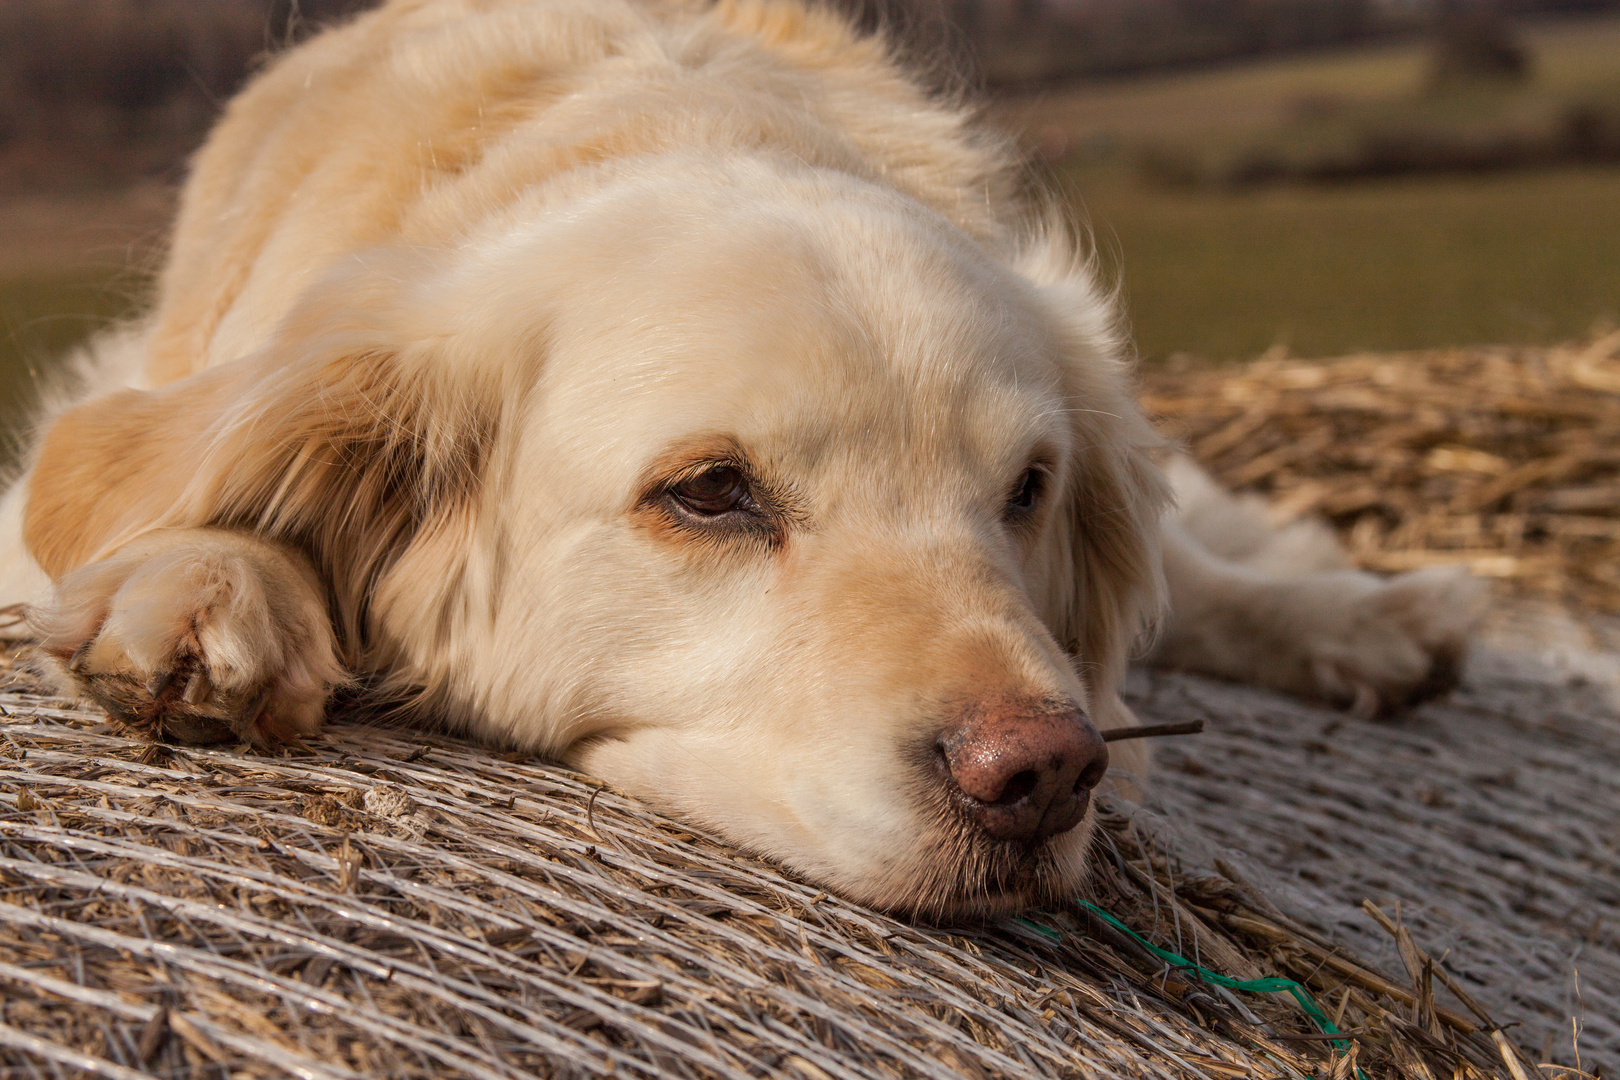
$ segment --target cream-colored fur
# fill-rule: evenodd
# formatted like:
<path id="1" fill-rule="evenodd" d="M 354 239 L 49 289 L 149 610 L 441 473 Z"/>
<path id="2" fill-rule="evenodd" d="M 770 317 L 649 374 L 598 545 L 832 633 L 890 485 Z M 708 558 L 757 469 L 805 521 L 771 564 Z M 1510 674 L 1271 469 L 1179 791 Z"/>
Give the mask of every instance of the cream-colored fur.
<path id="1" fill-rule="evenodd" d="M 1177 506 L 1176 516 L 1165 523 L 1163 548 L 1169 607 L 1149 660 L 1326 699 L 1366 717 L 1445 691 L 1455 682 L 1482 611 L 1484 593 L 1479 583 L 1458 567 L 1433 567 L 1388 578 L 1354 570 L 1331 532 L 1312 520 L 1273 525 L 1261 499 L 1226 494 L 1188 458 L 1176 457 L 1167 468 Z"/>
<path id="2" fill-rule="evenodd" d="M 280 58 L 231 105 L 188 182 L 156 310 L 141 332 L 144 383 L 112 365 L 76 406 L 49 423 L 1 523 L 56 585 L 33 616 L 54 673 L 134 727 L 184 738 L 236 735 L 268 744 L 315 731 L 329 691 L 352 678 L 412 715 L 562 758 L 862 900 L 923 914 L 987 911 L 1071 892 L 1084 865 L 1086 826 L 1018 852 L 989 842 L 941 810 L 930 750 L 962 710 L 1005 696 L 1077 705 L 1102 729 L 1133 722 L 1117 695 L 1125 661 L 1161 604 L 1160 528 L 1168 497 L 1107 305 L 1067 236 L 1016 201 L 1014 158 L 954 105 L 929 98 L 872 38 L 793 0 L 397 0 Z M 1297 579 L 1246 625 L 1246 598 L 1276 592 L 1273 577 L 1169 528 L 1171 593 L 1204 589 L 1171 624 L 1166 657 L 1307 691 L 1402 698 L 1428 671 L 1360 655 L 1367 621 L 1395 611 L 1371 578 Z M 696 518 L 674 492 L 716 465 L 746 477 L 751 509 L 722 519 Z M 1422 656 L 1435 654 L 1431 624 L 1392 617 Z M 1115 771 L 1143 771 L 1140 743 L 1120 743 Z M 1350 602 L 1366 617 L 1312 623 Z"/>

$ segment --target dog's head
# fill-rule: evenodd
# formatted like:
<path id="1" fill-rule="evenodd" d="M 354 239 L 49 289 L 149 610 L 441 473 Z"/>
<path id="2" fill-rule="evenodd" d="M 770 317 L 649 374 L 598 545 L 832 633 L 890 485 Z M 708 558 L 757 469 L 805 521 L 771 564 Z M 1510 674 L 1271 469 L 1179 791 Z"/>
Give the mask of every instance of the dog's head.
<path id="1" fill-rule="evenodd" d="M 866 902 L 927 915 L 981 913 L 1072 891 L 1083 863 L 1088 798 L 1109 762 L 1097 729 L 1125 722 L 1116 691 L 1124 659 L 1157 598 L 1156 532 L 1164 496 L 1104 305 L 1067 244 L 1042 234 L 1015 252 L 994 252 L 912 202 L 844 176 L 755 162 L 667 161 L 566 202 L 567 212 L 515 212 L 454 253 L 370 253 L 313 290 L 262 355 L 194 377 L 214 404 L 205 446 L 175 518 L 254 527 L 305 543 L 329 578 L 357 662 L 416 692 L 424 707 L 480 733 L 547 752 Z"/>

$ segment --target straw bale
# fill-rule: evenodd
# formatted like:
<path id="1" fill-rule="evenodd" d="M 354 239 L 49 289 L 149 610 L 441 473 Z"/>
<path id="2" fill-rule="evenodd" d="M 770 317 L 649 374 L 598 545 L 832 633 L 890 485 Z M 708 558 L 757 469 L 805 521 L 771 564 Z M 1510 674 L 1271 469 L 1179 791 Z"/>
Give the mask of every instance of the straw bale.
<path id="1" fill-rule="evenodd" d="M 0 704 L 0 1076 L 399 1077 L 647 1076 L 934 1077 L 1056 1076 L 1173 1078 L 1352 1076 L 1351 1064 L 1285 994 L 1235 994 L 1173 969 L 1079 906 L 983 925 L 932 928 L 907 924 L 843 901 L 577 774 L 440 736 L 337 723 L 307 747 L 278 756 L 146 744 L 117 735 L 98 712 L 39 696 L 19 675 Z M 1417 986 L 1398 969 L 1376 970 L 1283 913 L 1248 884 L 1182 859 L 1154 816 L 1116 799 L 1103 801 L 1093 900 L 1150 940 L 1230 976 L 1283 975 L 1306 982 L 1352 1035 L 1353 1062 L 1368 1075 L 1512 1076 L 1494 1024 L 1434 985 L 1455 959 L 1421 955 Z"/>
<path id="2" fill-rule="evenodd" d="M 505 1077 L 595 1074 L 827 1078 L 908 1076 L 1331 1077 L 1573 1076 L 1535 1063 L 1620 1060 L 1620 855 L 1612 823 L 1620 818 L 1619 623 L 1581 622 L 1582 647 L 1551 649 L 1544 624 L 1497 620 L 1497 645 L 1471 663 L 1459 693 L 1394 724 L 1355 720 L 1257 690 L 1170 673 L 1134 673 L 1129 701 L 1147 722 L 1206 721 L 1205 735 L 1163 740 L 1149 803 L 1102 800 L 1092 900 L 1149 940 L 1228 976 L 1297 978 L 1352 1035 L 1346 1056 L 1284 994 L 1237 994 L 1170 967 L 1080 906 L 975 926 L 916 927 L 852 905 L 575 773 L 436 735 L 337 723 L 307 747 L 281 756 L 153 746 L 118 736 L 99 713 L 46 697 L 18 672 L 0 704 L 0 1076 Z M 1179 365 L 1149 373 L 1147 403 L 1221 480 L 1264 493 L 1286 512 L 1326 515 L 1364 565 L 1391 570 L 1460 558 L 1524 594 L 1619 611 L 1620 334 L 1549 349 L 1470 349 L 1303 364 L 1272 356 L 1238 369 Z"/>
<path id="3" fill-rule="evenodd" d="M 1238 367 L 1179 362 L 1147 372 L 1145 402 L 1168 432 L 1228 487 L 1264 494 L 1282 516 L 1320 514 L 1338 527 L 1359 564 L 1382 572 L 1456 561 L 1520 594 L 1550 597 L 1591 610 L 1620 613 L 1620 331 L 1582 342 L 1548 347 L 1482 347 L 1304 362 L 1274 354 Z"/>

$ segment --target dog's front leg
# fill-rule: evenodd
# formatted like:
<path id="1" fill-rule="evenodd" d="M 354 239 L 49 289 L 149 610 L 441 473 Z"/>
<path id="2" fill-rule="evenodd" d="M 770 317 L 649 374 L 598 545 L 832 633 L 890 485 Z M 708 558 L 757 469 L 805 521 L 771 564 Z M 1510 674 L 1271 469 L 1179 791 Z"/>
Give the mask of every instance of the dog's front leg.
<path id="1" fill-rule="evenodd" d="M 1351 569 L 1280 573 L 1216 556 L 1173 518 L 1166 518 L 1163 549 L 1170 610 L 1149 661 L 1324 699 L 1367 715 L 1398 708 L 1448 690 L 1455 684 L 1484 601 L 1482 588 L 1460 568 L 1440 567 L 1384 578 Z"/>
<path id="2" fill-rule="evenodd" d="M 318 731 L 330 691 L 344 681 L 321 583 L 307 557 L 292 548 L 257 536 L 219 529 L 194 528 L 155 531 L 123 547 L 110 557 L 78 568 L 59 579 L 51 599 L 31 611 L 45 673 L 67 694 L 93 699 L 124 727 L 151 738 L 198 744 L 240 739 L 267 748 Z"/>

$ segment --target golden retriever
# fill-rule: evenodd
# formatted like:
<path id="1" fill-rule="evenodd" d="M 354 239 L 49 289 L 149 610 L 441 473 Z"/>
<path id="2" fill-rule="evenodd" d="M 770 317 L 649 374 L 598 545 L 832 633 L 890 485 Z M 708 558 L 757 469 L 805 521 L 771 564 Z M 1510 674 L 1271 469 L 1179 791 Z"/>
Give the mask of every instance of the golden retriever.
<path id="1" fill-rule="evenodd" d="M 42 588 L 31 618 L 54 678 L 151 737 L 276 745 L 317 731 L 333 690 L 349 685 L 482 738 L 556 756 L 864 902 L 925 916 L 982 914 L 1070 895 L 1083 874 L 1088 800 L 1109 760 L 1098 730 L 1132 723 L 1118 693 L 1127 658 L 1170 594 L 1161 660 L 1377 707 L 1419 691 L 1460 656 L 1475 605 L 1464 578 L 1430 573 L 1387 582 L 1333 566 L 1337 549 L 1308 530 L 1278 531 L 1179 463 L 1190 511 L 1174 521 L 1157 440 L 1137 407 L 1115 315 L 1065 229 L 1018 198 L 1016 155 L 906 73 L 881 40 L 802 0 L 395 0 L 280 57 L 236 99 L 193 165 L 153 315 L 97 352 L 82 395 L 51 419 L 3 508 L 6 586 L 14 600 Z"/>

